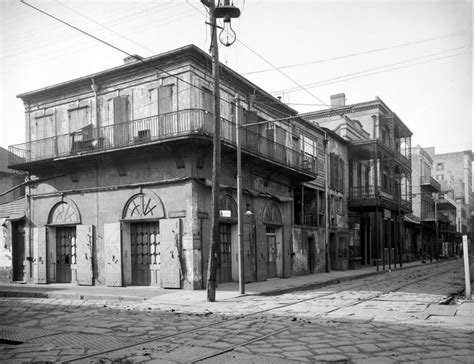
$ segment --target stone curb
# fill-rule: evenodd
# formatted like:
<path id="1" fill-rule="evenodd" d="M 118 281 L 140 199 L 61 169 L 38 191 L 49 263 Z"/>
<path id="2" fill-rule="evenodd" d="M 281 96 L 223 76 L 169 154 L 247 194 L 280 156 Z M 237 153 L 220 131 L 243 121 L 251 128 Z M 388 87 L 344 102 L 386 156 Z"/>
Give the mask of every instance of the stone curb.
<path id="1" fill-rule="evenodd" d="M 43 292 L 23 290 L 19 290 L 0 288 L 0 297 L 12 297 L 35 298 L 63 299 L 80 300 L 115 301 L 127 301 L 144 302 L 152 297 L 148 297 L 105 295 L 101 295 L 72 292 Z M 274 296 L 289 293 L 322 288 L 328 286 L 335 285 L 344 282 L 361 279 L 379 274 L 389 273 L 388 267 L 387 269 L 342 277 L 329 279 L 329 280 L 304 284 L 296 286 L 272 289 L 266 291 L 247 293 L 239 296 Z M 390 269 L 394 271 L 408 269 L 421 266 L 421 262 L 420 264 L 394 268 Z M 446 262 L 446 260 L 429 262 L 428 264 L 432 264 Z"/>

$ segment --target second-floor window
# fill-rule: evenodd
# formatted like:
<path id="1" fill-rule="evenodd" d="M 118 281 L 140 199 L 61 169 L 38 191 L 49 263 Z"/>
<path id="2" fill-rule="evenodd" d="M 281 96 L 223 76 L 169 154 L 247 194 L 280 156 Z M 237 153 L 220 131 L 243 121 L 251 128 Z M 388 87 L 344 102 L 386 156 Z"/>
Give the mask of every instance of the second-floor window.
<path id="1" fill-rule="evenodd" d="M 344 160 L 336 154 L 332 153 L 330 155 L 330 188 L 338 191 L 343 192 L 345 179 L 344 177 L 345 173 L 345 169 Z M 361 183 L 361 166 L 362 165 L 358 164 L 357 169 L 358 177 L 357 175 L 359 186 Z"/>
<path id="2" fill-rule="evenodd" d="M 38 140 L 54 136 L 54 126 L 53 113 L 48 115 L 40 116 L 33 119 L 31 130 L 31 140 Z"/>
<path id="3" fill-rule="evenodd" d="M 443 170 L 444 168 L 444 163 L 437 163 L 436 166 L 436 170 L 439 171 Z"/>
<path id="4" fill-rule="evenodd" d="M 68 110 L 69 126 L 69 133 L 72 133 L 77 131 L 81 129 L 87 125 L 90 124 L 90 117 L 89 108 L 87 107 L 80 107 L 82 108 L 77 108 Z"/>
<path id="5" fill-rule="evenodd" d="M 161 86 L 157 88 L 150 90 L 150 95 L 151 115 L 165 114 L 173 111 L 173 85 L 167 85 L 165 86 Z"/>

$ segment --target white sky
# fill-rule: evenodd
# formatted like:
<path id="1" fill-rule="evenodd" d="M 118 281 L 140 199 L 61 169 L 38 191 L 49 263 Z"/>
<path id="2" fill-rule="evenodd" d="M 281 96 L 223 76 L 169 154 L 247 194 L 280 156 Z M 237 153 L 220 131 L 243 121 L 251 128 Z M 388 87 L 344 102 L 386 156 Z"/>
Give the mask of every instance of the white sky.
<path id="1" fill-rule="evenodd" d="M 405 0 L 315 0 L 279 1 L 233 0 L 242 11 L 240 18 L 231 22 L 239 40 L 229 48 L 220 45 L 220 60 L 268 92 L 287 90 L 276 94 L 298 111 L 303 112 L 325 108 L 331 94 L 345 92 L 348 104 L 372 100 L 379 95 L 413 132 L 412 145 L 436 146 L 436 153 L 472 149 L 472 3 L 468 0 L 417 1 Z M 23 105 L 15 95 L 110 68 L 121 64 L 125 55 L 62 24 L 15 0 L 1 0 L 0 5 L 0 39 L 1 93 L 0 146 L 4 147 L 25 141 Z M 197 0 L 133 0 L 24 0 L 130 53 L 146 57 L 193 43 L 208 52 L 210 38 L 204 6 Z M 256 73 L 248 73 L 291 65 L 300 65 L 281 69 L 284 74 L 274 70 Z M 290 91 L 299 85 L 311 85 L 306 91 Z"/>

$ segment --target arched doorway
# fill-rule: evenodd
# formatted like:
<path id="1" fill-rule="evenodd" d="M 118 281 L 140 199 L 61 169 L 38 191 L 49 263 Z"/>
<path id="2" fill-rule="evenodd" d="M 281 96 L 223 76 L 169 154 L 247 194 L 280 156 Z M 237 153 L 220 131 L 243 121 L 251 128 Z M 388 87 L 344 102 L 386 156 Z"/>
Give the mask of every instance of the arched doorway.
<path id="1" fill-rule="evenodd" d="M 227 194 L 225 194 L 220 196 L 219 205 L 220 216 L 219 221 L 219 241 L 220 241 L 218 253 L 217 278 L 217 283 L 230 282 L 238 279 L 238 265 L 235 259 L 237 251 L 237 243 L 236 239 L 237 233 L 237 205 L 233 197 Z"/>
<path id="2" fill-rule="evenodd" d="M 150 192 L 133 195 L 125 205 L 122 216 L 122 249 L 121 256 L 123 260 L 123 277 L 125 285 L 137 285 L 142 286 L 155 285 L 167 288 L 180 288 L 182 275 L 180 252 L 180 219 L 164 219 L 165 215 L 162 201 L 156 194 Z M 110 255 L 114 254 L 114 249 L 109 248 Z M 113 255 L 106 258 L 113 259 Z M 115 269 L 121 269 L 118 265 Z"/>
<path id="3" fill-rule="evenodd" d="M 282 240 L 283 236 L 282 225 L 282 216 L 279 208 L 275 203 L 271 202 L 265 207 L 263 217 L 263 222 L 266 228 L 266 244 L 267 278 L 273 278 L 278 276 L 282 276 L 283 271 L 282 256 L 283 256 L 282 249 Z"/>
<path id="4" fill-rule="evenodd" d="M 54 205 L 50 211 L 48 218 L 47 251 L 48 271 L 48 281 L 51 283 L 78 283 L 78 270 L 89 272 L 91 277 L 91 240 L 77 239 L 78 233 L 82 236 L 85 234 L 82 228 L 77 228 L 81 222 L 79 211 L 72 201 L 62 200 Z M 86 284 L 92 283 L 87 280 Z"/>

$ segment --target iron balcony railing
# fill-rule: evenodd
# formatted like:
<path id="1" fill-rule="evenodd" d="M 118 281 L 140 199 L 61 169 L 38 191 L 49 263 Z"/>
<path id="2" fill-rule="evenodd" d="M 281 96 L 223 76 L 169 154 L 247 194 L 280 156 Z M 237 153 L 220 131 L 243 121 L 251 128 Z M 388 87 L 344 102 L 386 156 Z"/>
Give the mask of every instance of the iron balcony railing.
<path id="1" fill-rule="evenodd" d="M 43 160 L 80 155 L 84 155 L 147 143 L 185 137 L 192 135 L 212 136 L 214 132 L 214 121 L 213 114 L 201 109 L 188 109 L 144 118 L 118 124 L 103 126 L 96 128 L 91 124 L 75 132 L 15 145 L 9 147 L 9 165 L 13 167 Z M 244 152 L 262 157 L 287 166 L 307 174 L 317 175 L 317 159 L 313 156 L 296 149 L 263 136 L 242 126 L 241 131 L 241 147 Z M 235 123 L 221 117 L 221 142 L 235 146 Z"/>
<path id="2" fill-rule="evenodd" d="M 369 199 L 379 197 L 384 197 L 398 203 L 401 207 L 412 210 L 411 209 L 412 204 L 410 200 L 404 198 L 398 193 L 393 194 L 386 191 L 379 185 L 376 191 L 375 185 L 366 185 L 362 186 L 356 186 L 351 188 L 350 193 L 350 199 Z"/>

